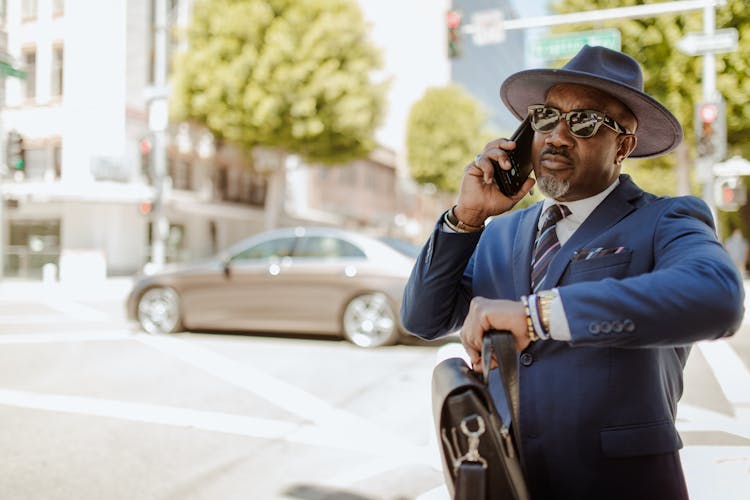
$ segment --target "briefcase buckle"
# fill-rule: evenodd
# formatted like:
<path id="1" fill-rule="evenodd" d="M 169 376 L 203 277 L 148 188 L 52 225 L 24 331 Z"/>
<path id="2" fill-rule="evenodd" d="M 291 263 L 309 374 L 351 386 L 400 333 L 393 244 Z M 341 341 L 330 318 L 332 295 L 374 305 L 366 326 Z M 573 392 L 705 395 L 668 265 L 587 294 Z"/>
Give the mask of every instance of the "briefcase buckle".
<path id="1" fill-rule="evenodd" d="M 453 462 L 454 472 L 465 462 L 480 463 L 485 470 L 487 467 L 487 462 L 479 453 L 480 436 L 484 434 L 486 428 L 484 420 L 480 415 L 470 415 L 462 420 L 460 424 L 461 430 L 468 440 L 468 452 Z M 471 430 L 469 426 L 472 422 L 476 422 L 476 430 Z"/>

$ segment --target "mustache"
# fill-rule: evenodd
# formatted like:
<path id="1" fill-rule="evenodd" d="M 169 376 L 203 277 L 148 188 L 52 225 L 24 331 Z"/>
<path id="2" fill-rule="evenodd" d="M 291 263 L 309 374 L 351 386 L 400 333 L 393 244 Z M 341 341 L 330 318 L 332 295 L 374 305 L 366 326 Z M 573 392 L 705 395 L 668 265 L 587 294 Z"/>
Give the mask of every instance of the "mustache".
<path id="1" fill-rule="evenodd" d="M 546 155 L 550 155 L 563 157 L 569 160 L 570 158 L 567 148 L 561 148 L 553 146 L 546 146 L 541 152 L 540 158 Z"/>

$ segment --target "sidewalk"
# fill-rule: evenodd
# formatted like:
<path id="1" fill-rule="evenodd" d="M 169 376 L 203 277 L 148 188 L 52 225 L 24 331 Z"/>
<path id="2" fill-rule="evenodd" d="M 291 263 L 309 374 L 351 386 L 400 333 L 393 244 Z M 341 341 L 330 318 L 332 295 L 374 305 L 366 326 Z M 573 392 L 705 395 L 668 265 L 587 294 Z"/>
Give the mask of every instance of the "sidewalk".
<path id="1" fill-rule="evenodd" d="M 745 498 L 750 485 L 750 422 L 742 411 L 733 417 L 681 404 L 681 415 L 690 419 L 681 423 L 682 429 L 697 432 L 724 432 L 746 437 L 749 445 L 688 445 L 680 452 L 692 500 L 710 500 L 716 498 L 727 500 L 738 500 Z M 75 306 L 77 302 L 113 302 L 123 303 L 132 285 L 132 277 L 113 277 L 102 280 L 84 280 L 74 283 L 49 282 L 7 279 L 0 282 L 0 302 L 5 301 L 11 306 L 13 300 L 33 302 L 48 302 L 58 301 Z M 450 498 L 444 485 L 418 496 L 418 500 L 443 500 Z M 438 352 L 438 360 L 448 356 L 463 356 L 463 351 L 459 344 L 448 344 Z M 746 278 L 744 282 L 746 294 L 745 303 L 746 310 L 750 311 L 750 279 Z M 750 313 L 743 320 L 743 331 L 750 325 Z M 437 443 L 433 442 L 435 453 L 438 457 Z M 84 304 L 78 307 L 90 307 Z M 740 331 L 739 335 L 748 333 Z"/>
<path id="2" fill-rule="evenodd" d="M 8 297 L 32 299 L 36 297 L 64 297 L 69 300 L 102 300 L 125 299 L 132 286 L 133 277 L 111 277 L 101 280 L 83 280 L 79 282 L 44 282 L 40 280 L 27 280 L 7 278 L 0 282 L 0 301 L 4 297 Z"/>

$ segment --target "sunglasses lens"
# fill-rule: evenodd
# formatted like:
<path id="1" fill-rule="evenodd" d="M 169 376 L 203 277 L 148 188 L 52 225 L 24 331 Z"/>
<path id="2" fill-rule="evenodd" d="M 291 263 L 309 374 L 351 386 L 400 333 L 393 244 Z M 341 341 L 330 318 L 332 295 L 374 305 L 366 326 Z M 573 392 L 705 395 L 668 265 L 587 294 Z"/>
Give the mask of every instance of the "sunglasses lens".
<path id="1" fill-rule="evenodd" d="M 531 109 L 531 122 L 534 129 L 541 132 L 548 132 L 554 129 L 560 118 L 560 112 L 554 108 L 542 107 Z"/>
<path id="2" fill-rule="evenodd" d="M 567 121 L 568 126 L 572 134 L 584 138 L 592 137 L 598 129 L 598 125 L 601 121 L 600 116 L 598 113 L 591 111 L 579 111 L 568 114 Z"/>
<path id="3" fill-rule="evenodd" d="M 565 117 L 568 128 L 574 136 L 582 138 L 589 138 L 595 135 L 604 119 L 605 115 L 593 110 L 579 110 L 566 113 Z M 561 112 L 555 108 L 544 106 L 530 106 L 529 110 L 531 118 L 531 124 L 534 130 L 545 133 L 550 132 L 555 128 L 561 116 Z"/>

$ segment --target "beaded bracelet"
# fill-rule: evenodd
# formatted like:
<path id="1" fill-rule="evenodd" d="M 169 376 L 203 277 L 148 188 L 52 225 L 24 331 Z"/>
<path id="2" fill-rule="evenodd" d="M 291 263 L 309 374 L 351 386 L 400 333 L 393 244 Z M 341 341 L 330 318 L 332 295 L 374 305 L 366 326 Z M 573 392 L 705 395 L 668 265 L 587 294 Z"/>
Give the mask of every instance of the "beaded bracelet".
<path id="1" fill-rule="evenodd" d="M 539 338 L 546 341 L 549 337 L 549 332 L 543 327 L 543 323 L 540 315 L 539 304 L 539 298 L 537 294 L 533 294 L 528 297 L 528 305 L 530 313 L 530 317 L 534 328 Z"/>

